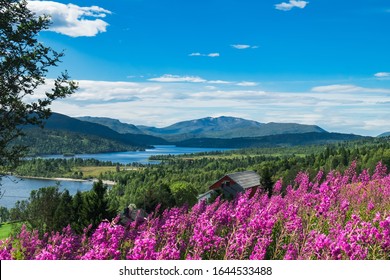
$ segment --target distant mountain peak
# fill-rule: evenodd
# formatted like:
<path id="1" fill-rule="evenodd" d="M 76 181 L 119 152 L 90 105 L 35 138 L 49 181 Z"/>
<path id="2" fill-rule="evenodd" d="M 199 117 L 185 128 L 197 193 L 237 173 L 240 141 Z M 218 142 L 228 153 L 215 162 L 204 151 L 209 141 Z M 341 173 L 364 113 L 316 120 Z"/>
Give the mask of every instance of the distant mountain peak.
<path id="1" fill-rule="evenodd" d="M 110 118 L 106 117 L 97 117 L 85 116 L 76 118 L 82 121 L 85 121 L 102 125 L 106 126 L 111 129 L 119 133 L 123 134 L 127 133 L 138 134 L 143 134 L 143 133 L 139 128 L 132 124 L 124 123 L 117 119 Z"/>

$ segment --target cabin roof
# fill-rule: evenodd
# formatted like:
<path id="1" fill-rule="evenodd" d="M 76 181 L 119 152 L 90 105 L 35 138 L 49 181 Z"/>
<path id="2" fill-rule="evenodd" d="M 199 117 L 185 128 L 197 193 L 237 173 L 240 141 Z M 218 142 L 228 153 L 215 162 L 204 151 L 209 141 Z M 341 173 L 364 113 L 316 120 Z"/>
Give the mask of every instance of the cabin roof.
<path id="1" fill-rule="evenodd" d="M 206 192 L 199 195 L 198 196 L 198 200 L 201 199 L 206 196 L 210 195 L 215 192 L 214 190 L 210 190 Z"/>
<path id="2" fill-rule="evenodd" d="M 239 172 L 228 174 L 226 175 L 239 185 L 244 189 L 247 189 L 255 186 L 259 186 L 260 184 L 260 176 L 254 171 L 242 171 L 244 172 Z"/>

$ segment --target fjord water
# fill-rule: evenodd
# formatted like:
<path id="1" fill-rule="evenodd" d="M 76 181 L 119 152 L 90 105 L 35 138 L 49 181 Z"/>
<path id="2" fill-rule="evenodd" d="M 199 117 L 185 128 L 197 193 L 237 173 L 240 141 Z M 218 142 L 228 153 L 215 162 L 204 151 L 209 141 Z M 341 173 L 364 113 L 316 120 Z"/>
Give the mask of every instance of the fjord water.
<path id="1" fill-rule="evenodd" d="M 93 182 L 91 181 L 77 181 L 59 180 L 20 178 L 10 176 L 2 179 L 0 188 L 4 195 L 0 200 L 0 206 L 4 206 L 8 208 L 12 208 L 17 200 L 24 200 L 28 198 L 32 190 L 36 190 L 42 187 L 53 186 L 59 184 L 61 190 L 68 189 L 71 195 L 76 194 L 77 190 L 84 191 L 91 189 Z M 185 148 L 168 145 L 156 145 L 154 149 L 147 149 L 144 151 L 118 152 L 112 153 L 90 154 L 85 154 L 75 155 L 75 157 L 84 159 L 93 158 L 102 161 L 111 161 L 114 163 L 129 164 L 133 163 L 150 164 L 156 164 L 160 161 L 149 161 L 148 158 L 153 155 L 174 155 L 216 151 L 224 151 L 229 149 L 205 148 Z M 50 155 L 43 158 L 66 158 L 62 155 Z"/>
<path id="2" fill-rule="evenodd" d="M 129 164 L 134 163 L 149 164 L 153 164 L 160 163 L 160 161 L 149 161 L 149 157 L 155 155 L 173 155 L 188 154 L 205 152 L 218 151 L 225 151 L 230 149 L 218 148 L 203 148 L 181 147 L 177 147 L 173 145 L 155 145 L 153 149 L 147 149 L 144 151 L 115 152 L 111 153 L 89 154 L 81 154 L 73 156 L 77 158 L 87 159 L 94 158 L 101 161 L 110 161 L 114 163 Z M 42 158 L 66 158 L 62 155 L 49 155 Z"/>
<path id="3" fill-rule="evenodd" d="M 59 185 L 60 191 L 67 189 L 73 196 L 78 190 L 83 191 L 91 190 L 93 182 L 91 181 L 82 181 L 64 180 L 46 179 L 20 178 L 13 176 L 2 177 L 1 184 L 1 190 L 4 194 L 0 201 L 0 205 L 8 208 L 12 208 L 18 200 L 27 200 L 32 190 L 36 190 L 43 187 L 54 186 Z"/>

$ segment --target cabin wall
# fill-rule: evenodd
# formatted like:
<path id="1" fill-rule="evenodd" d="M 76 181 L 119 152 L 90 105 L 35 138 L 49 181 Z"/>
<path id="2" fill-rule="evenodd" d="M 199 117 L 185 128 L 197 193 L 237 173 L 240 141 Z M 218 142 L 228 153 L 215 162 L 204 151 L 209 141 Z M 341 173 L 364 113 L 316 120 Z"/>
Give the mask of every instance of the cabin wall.
<path id="1" fill-rule="evenodd" d="M 209 187 L 209 190 L 214 190 L 222 188 L 223 185 L 227 182 L 231 185 L 229 186 L 236 184 L 236 182 L 229 177 L 227 176 L 225 176 L 219 180 Z"/>

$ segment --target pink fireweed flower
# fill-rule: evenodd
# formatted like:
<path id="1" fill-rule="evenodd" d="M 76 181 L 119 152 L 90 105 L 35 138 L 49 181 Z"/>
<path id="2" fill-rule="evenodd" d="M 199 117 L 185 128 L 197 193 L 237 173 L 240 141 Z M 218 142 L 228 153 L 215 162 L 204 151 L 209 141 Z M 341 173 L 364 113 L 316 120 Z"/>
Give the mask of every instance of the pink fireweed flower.
<path id="1" fill-rule="evenodd" d="M 340 209 L 343 213 L 344 213 L 348 211 L 350 204 L 348 200 L 346 199 L 345 199 L 341 202 Z"/>
<path id="2" fill-rule="evenodd" d="M 375 180 L 381 179 L 385 177 L 387 174 L 387 169 L 386 165 L 383 164 L 382 161 L 379 161 L 377 165 L 374 173 L 372 177 Z"/>
<path id="3" fill-rule="evenodd" d="M 155 250 L 156 250 L 157 241 L 154 234 L 152 232 L 148 231 L 143 231 L 139 236 L 134 242 L 134 246 L 127 254 L 126 258 L 130 260 L 153 260 L 157 259 L 157 255 L 158 255 Z"/>
<path id="4" fill-rule="evenodd" d="M 367 206 L 367 210 L 370 211 L 372 211 L 375 207 L 374 203 L 370 200 Z"/>
<path id="5" fill-rule="evenodd" d="M 0 240 L 0 260 L 11 260 L 12 258 L 11 253 L 10 253 L 12 249 L 12 238 L 9 238 L 5 240 L 6 241 Z"/>
<path id="6" fill-rule="evenodd" d="M 281 194 L 282 188 L 282 180 L 280 180 L 282 179 L 278 180 L 275 184 L 273 188 L 273 193 L 274 195 L 278 195 Z"/>
<path id="7" fill-rule="evenodd" d="M 12 252 L 16 254 L 21 253 L 21 257 L 26 260 L 30 260 L 34 259 L 35 255 L 40 249 L 43 242 L 39 239 L 39 235 L 37 230 L 33 230 L 32 232 L 29 232 L 26 227 L 24 223 L 21 229 L 21 231 L 16 241 L 20 244 L 20 248 L 18 251 L 17 247 L 12 249 Z"/>
<path id="8" fill-rule="evenodd" d="M 115 224 L 115 219 L 113 223 L 106 222 L 102 222 L 95 231 L 89 240 L 90 248 L 80 259 L 95 260 L 120 259 L 121 255 L 120 247 L 123 239 L 125 238 L 125 231 L 123 226 Z"/>
<path id="9" fill-rule="evenodd" d="M 69 225 L 65 228 L 64 228 L 62 233 L 57 232 L 52 234 L 48 239 L 43 249 L 37 254 L 35 258 L 41 260 L 67 260 L 76 259 L 77 257 L 78 248 L 80 247 L 80 237 L 76 235 L 72 232 L 71 228 Z"/>
<path id="10" fill-rule="evenodd" d="M 288 244 L 285 256 L 284 255 L 284 260 L 296 260 L 298 257 L 298 251 L 296 247 L 296 244 L 290 244 L 292 243 Z"/>

